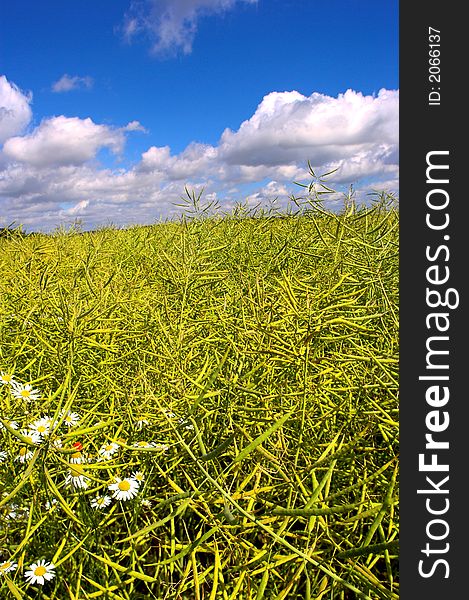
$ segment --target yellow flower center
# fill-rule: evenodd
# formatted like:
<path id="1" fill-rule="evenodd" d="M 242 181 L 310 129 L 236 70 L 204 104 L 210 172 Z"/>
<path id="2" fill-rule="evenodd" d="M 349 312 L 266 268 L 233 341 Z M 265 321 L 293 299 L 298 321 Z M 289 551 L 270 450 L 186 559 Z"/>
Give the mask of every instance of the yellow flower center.
<path id="1" fill-rule="evenodd" d="M 84 468 L 80 465 L 74 465 L 74 467 L 70 469 L 70 473 L 72 477 L 79 477 L 83 475 L 84 473 Z"/>
<path id="2" fill-rule="evenodd" d="M 34 575 L 38 577 L 43 576 L 47 571 L 47 569 L 43 566 L 38 566 L 34 571 Z"/>
<path id="3" fill-rule="evenodd" d="M 30 396 L 30 391 L 28 390 L 22 390 L 20 394 L 21 394 L 22 397 L 27 398 Z"/>
<path id="4" fill-rule="evenodd" d="M 27 451 L 27 449 L 23 447 L 19 449 L 19 455 L 22 457 L 26 455 Z"/>
<path id="5" fill-rule="evenodd" d="M 127 491 L 129 490 L 131 486 L 129 482 L 127 481 L 120 481 L 118 485 L 119 490 L 123 491 Z"/>
<path id="6" fill-rule="evenodd" d="M 5 564 L 1 565 L 0 566 L 0 572 L 8 570 L 13 563 L 11 562 L 6 562 Z"/>
<path id="7" fill-rule="evenodd" d="M 73 452 L 75 453 L 71 454 L 71 458 L 78 459 L 76 458 L 81 458 L 82 456 L 81 452 L 77 451 L 79 452 Z"/>
<path id="8" fill-rule="evenodd" d="M 105 448 L 106 451 L 112 451 L 114 448 L 112 444 L 108 445 Z"/>
<path id="9" fill-rule="evenodd" d="M 142 447 L 145 447 L 149 444 L 145 441 L 140 441 L 139 440 L 138 445 Z"/>
<path id="10" fill-rule="evenodd" d="M 40 433 L 44 433 L 47 429 L 47 427 L 43 425 L 39 425 L 41 426 L 38 426 L 37 431 Z"/>
<path id="11" fill-rule="evenodd" d="M 12 379 L 12 375 L 8 374 L 6 374 L 2 376 L 2 381 L 9 383 Z M 10 562 L 9 564 L 11 564 Z"/>

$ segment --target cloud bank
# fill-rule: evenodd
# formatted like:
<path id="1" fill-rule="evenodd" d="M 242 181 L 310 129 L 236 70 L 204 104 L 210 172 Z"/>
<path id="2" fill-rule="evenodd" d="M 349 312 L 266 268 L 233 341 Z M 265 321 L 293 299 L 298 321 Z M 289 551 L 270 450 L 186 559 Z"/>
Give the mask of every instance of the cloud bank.
<path id="1" fill-rule="evenodd" d="M 179 201 L 185 186 L 197 188 L 203 186 L 210 198 L 218 198 L 222 206 L 229 207 L 236 199 L 262 203 L 278 196 L 286 198 L 294 190 L 293 181 L 307 181 L 307 160 L 319 173 L 337 169 L 330 181 L 332 187 L 353 184 L 356 190 L 385 189 L 396 192 L 398 188 L 398 91 L 381 89 L 376 95 L 364 95 L 352 89 L 333 97 L 315 92 L 308 97 L 296 91 L 272 92 L 263 98 L 254 113 L 235 130 L 225 129 L 216 145 L 191 142 L 181 153 L 173 154 L 169 146 L 149 146 L 135 163 L 126 168 L 104 168 L 99 162 L 99 152 L 105 148 L 118 158 L 125 153 L 126 138 L 136 131 L 146 131 L 136 119 L 120 127 L 96 123 L 90 118 L 56 116 L 45 119 L 36 127 L 28 131 L 32 119 L 31 96 L 4 78 L 0 78 L 0 132 L 4 146 L 0 151 L 0 226 L 13 221 L 23 224 L 26 229 L 49 230 L 62 223 L 69 223 L 80 217 L 85 227 L 91 228 L 111 222 L 115 224 L 150 223 L 175 213 L 174 203 Z"/>

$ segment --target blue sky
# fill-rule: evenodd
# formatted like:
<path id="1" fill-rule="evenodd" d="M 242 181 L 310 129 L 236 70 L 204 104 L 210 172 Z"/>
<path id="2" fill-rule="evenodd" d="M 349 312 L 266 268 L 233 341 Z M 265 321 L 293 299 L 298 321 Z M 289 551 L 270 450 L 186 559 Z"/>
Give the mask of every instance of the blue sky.
<path id="1" fill-rule="evenodd" d="M 337 168 L 336 187 L 345 189 L 350 184 L 363 193 L 377 188 L 398 192 L 398 0 L 340 0 L 169 0 L 31 1 L 18 0 L 4 9 L 0 26 L 0 226 L 15 221 L 30 229 L 48 230 L 79 217 L 87 228 L 112 222 L 116 224 L 147 223 L 176 214 L 174 205 L 186 185 L 199 189 L 228 208 L 237 200 L 268 202 L 273 196 L 285 199 L 294 188 L 292 181 L 305 178 L 307 159 L 318 169 Z"/>

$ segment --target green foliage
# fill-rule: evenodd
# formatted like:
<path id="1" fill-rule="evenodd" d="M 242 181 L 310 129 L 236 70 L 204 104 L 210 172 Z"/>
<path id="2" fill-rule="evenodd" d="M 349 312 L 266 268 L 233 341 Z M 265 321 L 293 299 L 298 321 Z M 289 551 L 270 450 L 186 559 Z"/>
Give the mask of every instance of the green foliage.
<path id="1" fill-rule="evenodd" d="M 27 401 L 14 397 L 7 382 L 0 388 L 0 451 L 6 452 L 0 473 L 0 561 L 15 561 L 19 568 L 0 575 L 0 597 L 36 598 L 40 587 L 43 599 L 137 598 L 217 600 L 398 598 L 398 241 L 399 213 L 391 197 L 383 194 L 370 207 L 357 207 L 350 199 L 340 214 L 326 211 L 321 203 L 295 199 L 298 212 L 255 214 L 240 207 L 223 218 L 186 189 L 188 212 L 182 221 L 121 230 L 105 229 L 87 233 L 58 231 L 53 235 L 10 235 L 0 238 L 0 370 L 40 391 L 40 397 Z M 105 493 L 115 477 L 125 478 L 137 470 L 145 474 L 135 498 L 94 510 L 89 501 Z M 15 459 L 30 446 L 12 430 L 11 420 L 24 428 L 47 414 L 53 426 L 24 463 Z M 23 575 L 30 564 L 42 558 L 55 564 L 57 576 L 43 586 L 27 585 Z M 87 488 L 66 485 L 71 468 L 87 476 Z M 118 449 L 108 459 L 100 460 L 99 448 L 115 443 Z M 90 462 L 72 464 L 79 443 Z M 63 418 L 71 411 L 81 418 L 68 428 Z"/>

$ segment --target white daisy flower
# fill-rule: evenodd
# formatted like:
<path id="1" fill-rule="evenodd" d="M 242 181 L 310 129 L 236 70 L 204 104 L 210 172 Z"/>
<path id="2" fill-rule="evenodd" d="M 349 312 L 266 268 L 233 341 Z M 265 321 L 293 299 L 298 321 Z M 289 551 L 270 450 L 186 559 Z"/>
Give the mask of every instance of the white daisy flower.
<path id="1" fill-rule="evenodd" d="M 169 446 L 165 444 L 163 444 L 157 443 L 159 444 L 154 444 L 154 446 L 153 446 L 156 450 L 167 451 L 169 448 Z"/>
<path id="2" fill-rule="evenodd" d="M 29 426 L 30 430 L 38 433 L 41 437 L 45 437 L 49 435 L 51 425 L 51 421 L 50 417 L 44 417 L 35 421 Z"/>
<path id="3" fill-rule="evenodd" d="M 37 584 L 44 585 L 45 581 L 49 581 L 56 576 L 55 570 L 55 566 L 53 563 L 47 562 L 45 560 L 41 560 L 37 563 L 30 564 L 30 570 L 26 571 L 24 575 L 27 580 L 29 584 Z"/>
<path id="4" fill-rule="evenodd" d="M 44 505 L 44 506 L 46 510 L 50 510 L 52 507 L 52 506 L 56 505 L 58 501 L 57 500 L 56 498 L 52 498 L 51 501 L 47 500 Z"/>
<path id="5" fill-rule="evenodd" d="M 0 576 L 4 575 L 6 573 L 16 570 L 16 569 L 18 565 L 16 562 L 10 561 L 5 561 L 1 563 L 0 564 Z"/>
<path id="6" fill-rule="evenodd" d="M 145 476 L 143 472 L 139 471 L 135 471 L 132 475 L 131 478 L 135 479 L 139 484 L 143 482 L 145 480 Z"/>
<path id="7" fill-rule="evenodd" d="M 63 443 L 61 438 L 55 438 L 52 443 L 53 447 L 57 448 L 61 448 L 63 447 Z"/>
<path id="8" fill-rule="evenodd" d="M 28 400 L 36 400 L 40 398 L 40 394 L 39 390 L 32 388 L 32 384 L 24 384 L 14 383 L 11 388 L 11 392 L 15 398 L 19 399 Z"/>
<path id="9" fill-rule="evenodd" d="M 171 418 L 175 418 L 176 416 L 176 414 L 170 410 L 169 409 L 165 409 L 164 412 L 166 416 L 166 417 Z"/>
<path id="10" fill-rule="evenodd" d="M 99 449 L 98 454 L 105 459 L 109 459 L 118 451 L 119 447 L 119 445 L 113 442 L 112 443 L 106 444 L 105 444 Z"/>
<path id="11" fill-rule="evenodd" d="M 6 385 L 14 385 L 18 382 L 15 381 L 12 373 L 2 371 L 0 374 L 0 383 Z"/>
<path id="12" fill-rule="evenodd" d="M 153 504 L 149 499 L 143 498 L 141 501 L 141 505 L 144 507 L 149 509 L 152 508 Z"/>
<path id="13" fill-rule="evenodd" d="M 1 463 L 5 462 L 8 456 L 8 455 L 6 451 L 0 451 L 0 463 Z"/>
<path id="14" fill-rule="evenodd" d="M 9 426 L 14 429 L 17 430 L 19 427 L 17 421 L 7 421 Z M 0 421 L 0 430 L 4 429 L 5 431 L 6 429 L 2 423 Z"/>
<path id="15" fill-rule="evenodd" d="M 108 489 L 113 492 L 113 498 L 120 500 L 126 501 L 133 498 L 137 495 L 139 487 L 139 483 L 135 479 L 131 478 L 119 479 L 121 478 L 115 478 L 115 482 L 109 485 Z"/>
<path id="16" fill-rule="evenodd" d="M 133 446 L 135 448 L 143 449 L 147 448 L 151 448 L 155 447 L 155 443 L 153 442 L 149 442 L 142 440 L 144 441 L 139 441 L 134 443 Z"/>
<path id="17" fill-rule="evenodd" d="M 143 425 L 149 425 L 149 421 L 146 419 L 140 419 L 135 422 L 135 427 L 139 430 L 143 430 L 141 429 L 145 426 Z"/>
<path id="18" fill-rule="evenodd" d="M 18 432 L 31 444 L 39 444 L 41 441 L 41 436 L 38 432 L 30 430 L 31 429 L 22 429 Z"/>
<path id="19" fill-rule="evenodd" d="M 82 464 L 88 462 L 87 457 L 80 451 L 76 451 L 69 456 L 69 462 L 72 464 Z"/>
<path id="20" fill-rule="evenodd" d="M 49 415 L 44 415 L 42 418 L 49 427 L 51 429 L 54 427 L 55 423 L 53 417 Z"/>
<path id="21" fill-rule="evenodd" d="M 97 509 L 103 509 L 107 507 L 111 502 L 111 497 L 107 495 L 103 495 L 105 496 L 96 496 L 96 497 L 92 499 L 90 503 L 92 508 Z"/>
<path id="22" fill-rule="evenodd" d="M 72 468 L 70 469 L 65 481 L 66 486 L 82 489 L 86 489 L 89 484 L 89 478 L 85 476 L 85 472 L 81 464 L 77 464 Z"/>
<path id="23" fill-rule="evenodd" d="M 71 427 L 76 425 L 80 422 L 80 417 L 77 413 L 69 411 L 66 414 L 63 410 L 60 415 L 60 418 L 64 417 L 63 422 L 67 427 Z"/>
<path id="24" fill-rule="evenodd" d="M 15 458 L 14 460 L 24 464 L 24 463 L 28 461 L 32 458 L 33 454 L 33 452 L 26 447 L 21 447 L 19 450 L 18 454 Z"/>

